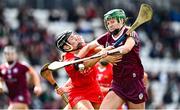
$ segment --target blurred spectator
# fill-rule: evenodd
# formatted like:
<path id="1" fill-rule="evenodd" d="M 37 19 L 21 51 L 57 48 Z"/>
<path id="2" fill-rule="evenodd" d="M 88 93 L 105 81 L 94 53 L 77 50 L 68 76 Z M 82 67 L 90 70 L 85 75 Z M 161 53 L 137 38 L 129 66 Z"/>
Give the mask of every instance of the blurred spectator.
<path id="1" fill-rule="evenodd" d="M 61 17 L 60 16 L 60 12 L 59 11 L 54 9 L 55 10 L 51 10 L 50 13 L 48 20 L 51 22 L 58 21 L 60 21 Z"/>

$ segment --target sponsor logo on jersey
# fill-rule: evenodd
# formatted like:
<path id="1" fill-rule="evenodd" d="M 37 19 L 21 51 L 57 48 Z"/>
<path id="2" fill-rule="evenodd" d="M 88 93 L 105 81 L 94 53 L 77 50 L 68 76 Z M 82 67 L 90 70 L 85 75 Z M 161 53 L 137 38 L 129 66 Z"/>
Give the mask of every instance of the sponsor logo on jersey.
<path id="1" fill-rule="evenodd" d="M 137 77 L 136 76 L 136 73 L 133 73 L 133 78 Z"/>

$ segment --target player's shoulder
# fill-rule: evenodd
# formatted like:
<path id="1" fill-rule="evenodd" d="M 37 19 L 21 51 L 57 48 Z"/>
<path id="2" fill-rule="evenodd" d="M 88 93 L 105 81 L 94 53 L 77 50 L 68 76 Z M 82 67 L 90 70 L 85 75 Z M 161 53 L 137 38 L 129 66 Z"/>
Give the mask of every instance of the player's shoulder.
<path id="1" fill-rule="evenodd" d="M 129 28 L 130 30 L 130 26 L 126 26 L 128 25 L 124 26 L 124 30 L 127 31 Z M 134 29 L 133 33 L 137 33 Z"/>
<path id="2" fill-rule="evenodd" d="M 138 37 L 138 35 L 136 31 L 135 30 L 131 32 L 130 35 L 131 37 L 136 38 Z M 129 26 L 125 26 L 124 29 L 125 32 L 129 30 L 128 29 L 131 27 Z"/>
<path id="3" fill-rule="evenodd" d="M 64 60 L 69 60 L 75 57 L 76 56 L 72 53 L 68 52 L 64 54 Z"/>
<path id="4" fill-rule="evenodd" d="M 107 32 L 102 35 L 103 36 L 110 36 L 112 34 L 109 32 Z"/>
<path id="5" fill-rule="evenodd" d="M 6 68 L 5 67 L 5 63 L 1 64 L 0 65 L 0 69 Z"/>
<path id="6" fill-rule="evenodd" d="M 30 67 L 30 66 L 27 62 L 23 61 L 17 61 L 16 64 L 17 65 L 19 66 Z"/>
<path id="7" fill-rule="evenodd" d="M 105 32 L 107 33 L 104 33 L 98 37 L 100 38 L 111 35 L 110 32 Z"/>

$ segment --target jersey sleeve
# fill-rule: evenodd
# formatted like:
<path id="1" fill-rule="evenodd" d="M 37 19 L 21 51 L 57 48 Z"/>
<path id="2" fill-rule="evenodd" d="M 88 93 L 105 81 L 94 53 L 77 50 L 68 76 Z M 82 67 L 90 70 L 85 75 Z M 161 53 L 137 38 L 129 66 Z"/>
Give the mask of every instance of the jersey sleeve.
<path id="1" fill-rule="evenodd" d="M 73 63 L 72 65 L 66 66 L 65 69 L 67 72 L 70 71 L 75 70 Z"/>
<path id="2" fill-rule="evenodd" d="M 23 62 L 18 62 L 19 66 L 25 73 L 29 71 L 30 66 L 27 62 L 21 61 Z"/>
<path id="3" fill-rule="evenodd" d="M 100 45 L 104 45 L 102 46 L 106 47 L 106 43 L 108 40 L 108 35 L 111 34 L 107 32 L 107 33 L 104 34 L 98 38 L 97 37 L 97 41 Z"/>
<path id="4" fill-rule="evenodd" d="M 27 73 L 29 70 L 29 66 L 24 64 L 20 64 L 20 67 L 23 72 L 23 73 Z"/>
<path id="5" fill-rule="evenodd" d="M 65 55 L 64 57 L 64 61 L 68 61 L 66 62 L 71 61 L 75 60 L 75 56 L 69 55 Z M 65 69 L 69 75 L 69 71 L 75 71 L 75 68 L 73 64 L 70 65 L 66 66 L 65 65 Z"/>
<path id="6" fill-rule="evenodd" d="M 0 69 L 0 77 L 2 77 L 2 75 L 1 70 L 2 72 L 1 66 Z"/>
<path id="7" fill-rule="evenodd" d="M 4 69 L 5 71 L 5 65 L 3 64 L 1 65 L 0 66 L 0 77 L 3 77 L 3 73 L 5 73 Z"/>
<path id="8" fill-rule="evenodd" d="M 138 45 L 140 41 L 139 40 L 137 32 L 133 31 L 131 35 L 131 36 L 134 40 L 135 41 L 135 45 Z"/>

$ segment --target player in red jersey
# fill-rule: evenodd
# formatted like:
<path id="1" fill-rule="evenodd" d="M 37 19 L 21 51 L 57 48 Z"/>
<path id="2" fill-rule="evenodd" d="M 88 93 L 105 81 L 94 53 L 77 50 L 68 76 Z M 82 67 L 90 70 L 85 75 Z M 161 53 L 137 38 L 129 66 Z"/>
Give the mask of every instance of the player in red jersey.
<path id="1" fill-rule="evenodd" d="M 111 72 L 113 72 L 112 67 L 113 65 L 112 64 L 105 61 L 101 61 L 96 64 L 97 74 L 97 80 L 100 86 L 102 93 L 103 91 L 104 96 L 107 94 L 111 86 L 113 73 Z"/>
<path id="2" fill-rule="evenodd" d="M 113 68 L 112 70 L 113 65 L 112 64 L 102 60 L 103 61 L 101 61 L 96 64 L 97 74 L 97 80 L 100 86 L 101 92 L 103 92 L 104 97 L 106 96 L 109 91 L 111 87 L 113 72 Z M 117 109 L 120 110 L 121 110 L 121 106 Z"/>
<path id="3" fill-rule="evenodd" d="M 116 109 L 124 103 L 126 102 L 126 103 L 130 109 L 145 109 L 145 102 L 147 99 L 147 95 L 145 87 L 143 80 L 144 74 L 144 70 L 139 56 L 140 46 L 140 41 L 139 41 L 137 33 L 134 31 L 128 35 L 128 37 L 116 48 L 112 47 L 117 40 L 119 38 L 127 31 L 129 27 L 125 24 L 126 20 L 126 16 L 123 10 L 121 9 L 113 9 L 105 14 L 104 16 L 104 20 L 105 26 L 108 32 L 107 32 L 96 40 L 90 43 L 82 49 L 79 53 L 79 55 L 84 56 L 88 53 L 88 51 L 100 45 L 104 46 L 105 48 L 109 50 L 109 52 L 115 52 L 119 51 L 119 54 L 123 55 L 122 56 L 122 60 L 117 62 L 113 67 L 113 80 L 111 90 L 106 96 L 103 101 L 101 105 L 100 109 Z M 111 61 L 111 59 L 108 60 Z"/>
<path id="4" fill-rule="evenodd" d="M 26 73 L 28 73 L 32 76 L 33 82 L 35 86 L 34 88 L 34 92 L 37 96 L 41 94 L 42 90 L 40 84 L 40 80 L 37 74 L 32 67 L 28 67 L 21 63 L 17 60 L 17 55 L 16 48 L 12 46 L 7 46 L 4 48 L 4 52 L 3 52 L 7 63 L 0 65 L 0 78 L 6 83 L 8 90 L 8 92 L 10 103 L 8 108 L 9 110 L 14 109 L 28 109 L 28 104 L 30 104 L 30 94 L 27 85 L 27 80 Z M 2 90 L 2 86 L 1 86 L 0 87 L 0 92 L 4 92 Z M 1 82 L 0 81 L 0 86 L 1 84 Z"/>
<path id="5" fill-rule="evenodd" d="M 75 64 L 67 66 L 65 68 L 66 71 L 71 80 L 70 83 L 71 83 L 71 87 L 68 92 L 68 97 L 70 106 L 74 109 L 80 109 L 85 110 L 94 109 L 98 109 L 101 102 L 103 98 L 103 95 L 101 91 L 100 92 L 100 88 L 96 79 L 96 73 L 95 63 L 99 61 L 99 57 L 98 59 L 89 60 L 88 62 L 83 62 L 79 64 Z M 85 44 L 85 43 L 81 36 L 75 33 L 71 32 L 66 32 L 59 36 L 56 42 L 56 44 L 57 48 L 65 53 L 63 57 L 63 61 L 68 61 L 75 60 L 79 58 L 79 56 L 77 55 L 79 51 Z M 88 53 L 88 55 L 92 53 Z"/>

